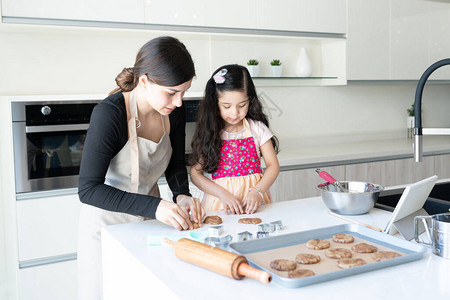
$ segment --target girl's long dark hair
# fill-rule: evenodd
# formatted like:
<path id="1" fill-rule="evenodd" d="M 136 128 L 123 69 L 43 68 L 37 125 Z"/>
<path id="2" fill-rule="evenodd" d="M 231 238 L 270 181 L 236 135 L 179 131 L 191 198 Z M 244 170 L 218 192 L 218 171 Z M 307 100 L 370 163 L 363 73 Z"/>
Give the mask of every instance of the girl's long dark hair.
<path id="1" fill-rule="evenodd" d="M 212 76 L 207 82 L 203 100 L 200 104 L 196 129 L 192 141 L 192 154 L 189 161 L 190 165 L 200 164 L 204 172 L 211 173 L 215 172 L 218 166 L 220 158 L 220 153 L 223 142 L 221 139 L 220 134 L 225 125 L 224 120 L 221 118 L 218 103 L 219 95 L 226 91 L 241 91 L 246 92 L 249 100 L 249 109 L 246 118 L 256 121 L 260 121 L 269 127 L 269 123 L 267 117 L 263 112 L 262 105 L 257 95 L 255 87 L 247 68 L 237 64 L 221 66 L 212 74 L 214 75 L 222 69 L 226 69 L 225 80 L 223 83 L 217 85 Z M 271 139 L 271 141 L 277 154 L 278 152 L 278 140 L 274 135 Z"/>
<path id="2" fill-rule="evenodd" d="M 141 47 L 136 57 L 134 67 L 130 68 L 125 68 L 119 73 L 115 79 L 118 87 L 111 91 L 109 95 L 119 92 L 128 92 L 134 89 L 138 82 L 138 78 L 142 75 L 146 74 L 151 81 L 159 85 L 166 86 L 176 86 L 192 79 L 195 75 L 195 70 L 193 61 L 190 54 L 183 43 L 174 37 L 166 36 L 162 36 L 151 40 Z"/>

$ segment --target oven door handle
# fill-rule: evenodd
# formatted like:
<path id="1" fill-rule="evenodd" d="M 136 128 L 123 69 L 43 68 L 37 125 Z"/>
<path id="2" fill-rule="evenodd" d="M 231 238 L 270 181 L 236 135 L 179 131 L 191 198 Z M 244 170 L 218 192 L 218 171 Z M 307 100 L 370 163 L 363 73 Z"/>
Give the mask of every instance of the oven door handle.
<path id="1" fill-rule="evenodd" d="M 32 126 L 26 126 L 25 128 L 25 132 L 28 133 L 52 132 L 68 131 L 87 130 L 90 124 L 86 123 L 84 124 L 76 124 L 56 125 L 52 125 Z"/>

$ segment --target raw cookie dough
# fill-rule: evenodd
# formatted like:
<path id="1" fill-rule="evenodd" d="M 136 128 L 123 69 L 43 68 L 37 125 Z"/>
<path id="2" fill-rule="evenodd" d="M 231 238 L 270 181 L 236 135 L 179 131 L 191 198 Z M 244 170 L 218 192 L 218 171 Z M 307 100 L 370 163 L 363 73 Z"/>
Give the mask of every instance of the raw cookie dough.
<path id="1" fill-rule="evenodd" d="M 312 271 L 307 269 L 296 269 L 298 270 L 290 271 L 288 273 L 288 277 L 291 278 L 301 278 L 315 275 L 316 274 Z"/>
<path id="2" fill-rule="evenodd" d="M 328 240 L 316 239 L 311 239 L 313 240 L 309 240 L 306 244 L 307 247 L 315 250 L 319 250 L 326 249 L 330 247 L 330 242 L 326 241 Z"/>
<path id="3" fill-rule="evenodd" d="M 363 259 L 357 258 L 344 258 L 339 260 L 338 259 L 337 263 L 339 267 L 344 269 L 349 268 L 350 268 L 366 264 L 366 263 Z"/>
<path id="4" fill-rule="evenodd" d="M 204 224 L 215 225 L 223 224 L 222 223 L 222 219 L 218 216 L 207 216 L 203 221 Z"/>
<path id="5" fill-rule="evenodd" d="M 295 259 L 298 264 L 314 264 L 320 262 L 320 256 L 311 254 L 301 253 L 302 254 L 298 254 Z"/>
<path id="6" fill-rule="evenodd" d="M 371 257 L 376 261 L 380 261 L 389 259 L 401 256 L 399 253 L 391 251 L 379 251 L 379 252 L 372 254 Z"/>
<path id="7" fill-rule="evenodd" d="M 341 243 L 352 243 L 354 241 L 354 237 L 352 235 L 343 233 L 339 233 L 339 234 L 334 235 L 332 239 L 333 239 L 334 242 Z"/>
<path id="8" fill-rule="evenodd" d="M 352 254 L 350 250 L 343 248 L 330 248 L 325 251 L 325 256 L 329 257 L 330 258 L 340 259 L 341 258 L 351 258 L 352 256 Z"/>
<path id="9" fill-rule="evenodd" d="M 258 224 L 262 222 L 263 221 L 259 218 L 243 218 L 238 220 L 238 223 L 247 224 Z"/>
<path id="10" fill-rule="evenodd" d="M 290 271 L 295 270 L 297 266 L 296 262 L 286 259 L 276 259 L 276 260 L 270 262 L 271 269 L 272 268 L 279 271 Z"/>
<path id="11" fill-rule="evenodd" d="M 352 246 L 351 248 L 354 252 L 361 253 L 373 253 L 377 251 L 377 247 L 374 246 L 369 244 L 364 243 L 360 243 Z"/>

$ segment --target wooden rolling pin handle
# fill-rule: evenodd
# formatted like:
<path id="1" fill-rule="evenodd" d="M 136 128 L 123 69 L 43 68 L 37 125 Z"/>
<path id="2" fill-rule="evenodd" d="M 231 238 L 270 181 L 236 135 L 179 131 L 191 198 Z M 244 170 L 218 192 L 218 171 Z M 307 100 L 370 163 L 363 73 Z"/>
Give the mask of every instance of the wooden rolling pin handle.
<path id="1" fill-rule="evenodd" d="M 246 263 L 244 262 L 245 263 L 241 263 L 238 267 L 238 273 L 243 276 L 247 276 L 257 280 L 265 284 L 270 283 L 272 279 L 272 275 L 267 272 L 253 268 Z"/>
<path id="2" fill-rule="evenodd" d="M 366 225 L 367 227 L 376 231 L 377 231 L 381 232 L 382 230 L 383 229 L 370 225 Z"/>
<path id="3" fill-rule="evenodd" d="M 172 247 L 172 249 L 175 245 L 175 242 L 167 238 L 163 238 L 161 241 L 161 244 Z"/>

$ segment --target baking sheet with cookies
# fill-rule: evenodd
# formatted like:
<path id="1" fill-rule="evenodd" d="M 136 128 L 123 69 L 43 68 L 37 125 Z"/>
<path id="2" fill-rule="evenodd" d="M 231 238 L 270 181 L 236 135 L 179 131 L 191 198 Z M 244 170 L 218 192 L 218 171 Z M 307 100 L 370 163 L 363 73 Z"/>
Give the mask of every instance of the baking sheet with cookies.
<path id="1" fill-rule="evenodd" d="M 235 243 L 230 244 L 230 249 L 246 257 L 252 266 L 267 271 L 273 275 L 273 282 L 288 288 L 296 288 L 316 283 L 327 281 L 391 266 L 418 260 L 422 258 L 427 249 L 421 245 L 412 243 L 356 224 L 341 225 L 282 235 L 261 239 Z M 305 244 L 312 239 L 323 239 L 330 242 L 330 248 L 343 248 L 351 250 L 352 258 L 362 258 L 366 264 L 342 270 L 337 264 L 338 259 L 329 258 L 325 254 L 326 249 L 316 250 L 308 248 Z M 295 262 L 296 256 L 301 253 L 320 255 L 320 262 L 316 264 L 297 264 L 297 269 L 310 269 L 315 275 L 302 278 L 288 278 L 288 271 L 278 271 L 270 267 L 270 263 L 277 259 L 287 259 Z M 365 243 L 377 247 L 377 251 L 394 251 L 402 256 L 376 262 L 372 257 L 372 253 L 357 253 L 350 248 L 359 243 Z M 354 236 L 354 242 L 346 244 L 337 243 L 332 240 L 333 234 L 344 233 Z"/>

